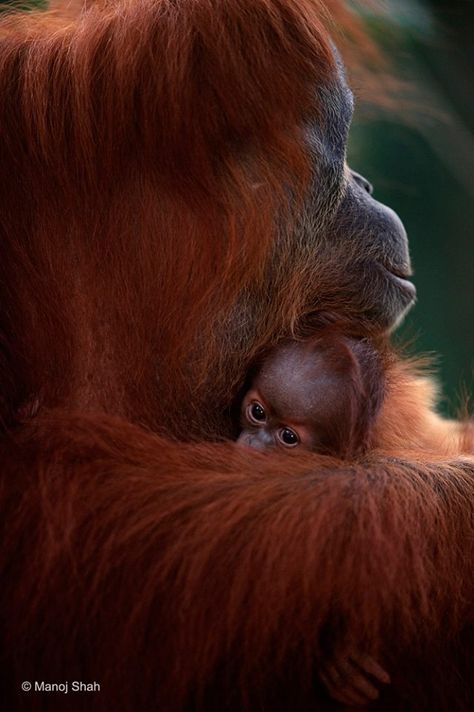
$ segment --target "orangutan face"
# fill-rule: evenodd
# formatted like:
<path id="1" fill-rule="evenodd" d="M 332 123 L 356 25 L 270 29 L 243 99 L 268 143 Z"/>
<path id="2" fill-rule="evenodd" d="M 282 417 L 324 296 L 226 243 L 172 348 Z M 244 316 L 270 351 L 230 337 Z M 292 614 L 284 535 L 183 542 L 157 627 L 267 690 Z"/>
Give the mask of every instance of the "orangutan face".
<path id="1" fill-rule="evenodd" d="M 313 179 L 297 239 L 299 245 L 313 245 L 312 253 L 306 250 L 311 266 L 307 271 L 314 276 L 312 291 L 315 309 L 338 310 L 343 317 L 365 318 L 381 330 L 390 330 L 414 302 L 416 294 L 415 286 L 409 281 L 411 269 L 407 237 L 403 224 L 395 212 L 375 199 L 373 186 L 362 176 L 349 168 L 345 160 L 347 139 L 353 110 L 353 96 L 347 84 L 342 64 L 337 57 L 337 71 L 331 86 L 320 91 L 323 114 L 318 121 L 307 129 L 307 136 L 314 167 Z"/>

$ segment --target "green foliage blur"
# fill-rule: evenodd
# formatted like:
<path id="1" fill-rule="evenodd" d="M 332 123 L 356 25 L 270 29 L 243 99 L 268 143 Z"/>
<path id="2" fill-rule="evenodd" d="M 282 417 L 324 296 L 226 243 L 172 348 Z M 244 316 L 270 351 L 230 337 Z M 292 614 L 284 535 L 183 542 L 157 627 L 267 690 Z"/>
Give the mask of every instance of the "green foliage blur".
<path id="1" fill-rule="evenodd" d="M 474 3 L 457 0 L 423 2 L 416 0 L 394 0 L 388 3 L 388 17 L 369 17 L 374 35 L 394 58 L 399 76 L 409 84 L 411 108 L 405 110 L 402 97 L 399 111 L 386 111 L 376 118 L 361 120 L 356 112 L 349 148 L 348 159 L 352 167 L 366 176 L 375 185 L 375 197 L 394 208 L 401 217 L 409 235 L 418 301 L 395 335 L 395 340 L 412 343 L 408 351 L 433 354 L 438 378 L 442 387 L 441 413 L 455 415 L 471 394 L 470 409 L 472 414 L 474 387 L 474 94 L 472 90 Z"/>
<path id="2" fill-rule="evenodd" d="M 0 12 L 7 10 L 24 11 L 28 11 L 34 9 L 46 9 L 48 6 L 48 0 L 0 0 Z"/>

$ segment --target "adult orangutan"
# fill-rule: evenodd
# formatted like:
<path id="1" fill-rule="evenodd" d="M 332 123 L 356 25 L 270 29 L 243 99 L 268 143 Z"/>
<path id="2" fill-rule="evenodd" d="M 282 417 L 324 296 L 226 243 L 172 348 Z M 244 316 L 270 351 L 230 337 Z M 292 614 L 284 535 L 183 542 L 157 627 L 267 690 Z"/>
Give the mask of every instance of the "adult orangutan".
<path id="1" fill-rule="evenodd" d="M 2 669 L 5 709 L 104 710 L 309 710 L 329 708 L 352 695 L 343 660 L 354 652 L 378 662 L 392 679 L 379 696 L 379 709 L 467 709 L 472 707 L 474 470 L 472 429 L 440 420 L 433 412 L 429 384 L 395 358 L 386 375 L 386 397 L 377 421 L 379 448 L 346 462 L 316 453 L 258 453 L 233 444 L 232 404 L 256 355 L 281 339 L 305 335 L 332 321 L 353 337 L 369 336 L 384 350 L 390 330 L 414 300 L 406 236 L 397 215 L 371 198 L 369 185 L 345 166 L 345 148 L 353 101 L 318 2 L 311 0 L 121 0 L 94 6 L 75 19 L 47 14 L 3 15 L 0 34 L 1 220 L 0 230 L 1 508 L 4 529 L 1 541 Z M 56 695 L 35 690 L 35 683 L 100 682 L 101 692 Z"/>

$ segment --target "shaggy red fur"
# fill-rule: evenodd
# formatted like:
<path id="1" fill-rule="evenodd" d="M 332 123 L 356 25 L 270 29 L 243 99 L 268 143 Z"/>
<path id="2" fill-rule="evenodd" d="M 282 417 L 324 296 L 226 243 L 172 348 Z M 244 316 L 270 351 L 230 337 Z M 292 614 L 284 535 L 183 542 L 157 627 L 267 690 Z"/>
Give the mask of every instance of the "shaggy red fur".
<path id="1" fill-rule="evenodd" d="M 375 448 L 362 459 L 349 463 L 308 453 L 297 458 L 245 452 L 230 443 L 209 441 L 227 433 L 214 422 L 231 402 L 253 356 L 284 324 L 290 330 L 305 284 L 289 274 L 287 297 L 263 289 L 258 308 L 266 311 L 267 328 L 245 353 L 214 330 L 249 284 L 263 282 L 277 215 L 292 222 L 311 172 L 301 127 L 321 110 L 313 87 L 322 87 L 335 67 L 319 3 L 308 0 L 124 0 L 93 6 L 74 20 L 53 13 L 3 16 L 0 26 L 1 225 L 0 230 L 0 353 L 1 483 L 2 665 L 8 710 L 53 708 L 54 698 L 20 691 L 21 680 L 97 680 L 103 689 L 93 698 L 78 695 L 59 698 L 60 709 L 129 710 L 313 710 L 324 694 L 313 685 L 321 659 L 353 644 L 381 660 L 393 677 L 382 709 L 434 709 L 433 704 L 469 706 L 473 698 L 465 677 L 473 647 L 467 636 L 473 615 L 474 465 L 472 429 L 442 422 L 432 411 L 428 386 L 397 362 L 392 369 Z"/>

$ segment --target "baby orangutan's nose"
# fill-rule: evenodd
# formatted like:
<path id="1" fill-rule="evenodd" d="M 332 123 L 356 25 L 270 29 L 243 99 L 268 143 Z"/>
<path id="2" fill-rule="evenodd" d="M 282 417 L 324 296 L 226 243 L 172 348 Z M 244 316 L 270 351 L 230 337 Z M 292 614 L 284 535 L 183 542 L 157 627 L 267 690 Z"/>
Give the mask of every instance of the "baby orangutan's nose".
<path id="1" fill-rule="evenodd" d="M 247 430 L 243 430 L 237 439 L 237 443 L 244 446 L 249 447 L 260 450 L 264 450 L 273 445 L 273 442 L 265 442 L 265 438 L 263 436 L 263 432 L 259 431 L 258 433 Z"/>

